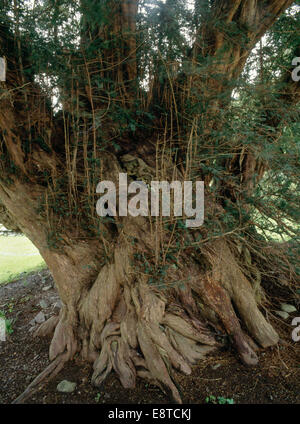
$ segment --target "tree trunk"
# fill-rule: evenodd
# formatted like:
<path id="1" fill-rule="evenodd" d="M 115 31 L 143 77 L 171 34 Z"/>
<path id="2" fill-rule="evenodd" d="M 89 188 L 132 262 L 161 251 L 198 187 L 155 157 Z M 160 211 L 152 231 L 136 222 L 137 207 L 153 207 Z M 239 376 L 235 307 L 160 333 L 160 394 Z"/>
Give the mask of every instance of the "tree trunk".
<path id="1" fill-rule="evenodd" d="M 36 212 L 40 193 L 33 197 L 31 185 L 20 187 L 17 182 L 13 187 L 1 188 L 1 198 L 21 229 L 37 246 L 51 271 L 63 304 L 59 317 L 50 319 L 38 328 L 36 335 L 40 336 L 55 332 L 49 350 L 50 361 L 60 358 L 63 363 L 77 353 L 94 364 L 93 384 L 99 386 L 112 369 L 117 373 L 124 387 L 134 387 L 137 376 L 149 379 L 171 393 L 175 401 L 180 402 L 180 395 L 172 377 L 172 367 L 186 374 L 191 374 L 191 366 L 211 351 L 221 347 L 227 334 L 242 360 L 246 365 L 254 365 L 259 361 L 255 352 L 257 347 L 247 333 L 262 347 L 272 346 L 278 342 L 278 335 L 259 310 L 251 284 L 242 272 L 232 249 L 226 239 L 212 241 L 203 245 L 200 255 L 191 255 L 192 247 L 180 250 L 177 257 L 177 269 L 166 259 L 170 241 L 170 233 L 161 231 L 159 243 L 166 258 L 161 264 L 155 263 L 158 233 L 151 228 L 150 221 L 143 217 L 124 217 L 118 224 L 118 233 L 114 235 L 113 242 L 104 253 L 102 240 L 79 241 L 68 230 L 62 234 L 57 249 L 50 249 L 45 230 L 46 224 Z M 163 280 L 164 290 L 157 284 L 150 287 L 148 274 L 164 265 L 166 270 Z M 190 246 L 196 245 L 198 230 L 191 235 Z M 117 168 L 117 161 L 110 156 L 110 167 L 114 160 Z M 214 208 L 208 201 L 207 208 Z"/>
<path id="2" fill-rule="evenodd" d="M 63 304 L 60 314 L 41 325 L 35 335 L 40 336 L 53 333 L 49 354 L 52 363 L 33 383 L 32 388 L 44 377 L 58 372 L 64 363 L 78 353 L 85 359 L 93 362 L 94 370 L 92 381 L 98 387 L 112 370 L 117 373 L 124 387 L 134 387 L 137 376 L 148 379 L 170 393 L 175 401 L 182 402 L 173 375 L 173 368 L 187 374 L 191 374 L 191 366 L 210 352 L 223 346 L 227 338 L 231 341 L 243 362 L 249 366 L 257 363 L 257 344 L 264 348 L 278 343 L 278 335 L 259 309 L 252 283 L 248 278 L 241 262 L 237 242 L 229 236 L 210 237 L 206 226 L 188 232 L 177 228 L 175 220 L 170 220 L 168 230 L 160 217 L 115 217 L 109 221 L 96 216 L 96 185 L 101 179 L 117 183 L 119 173 L 124 172 L 134 179 L 186 180 L 192 168 L 196 169 L 193 176 L 201 174 L 197 163 L 192 163 L 191 141 L 198 121 L 204 121 L 200 141 L 212 145 L 213 132 L 219 128 L 218 114 L 229 105 L 234 80 L 239 76 L 254 45 L 282 12 L 292 4 L 292 0 L 209 2 L 209 20 L 198 29 L 189 58 L 190 72 L 165 78 L 160 84 L 157 72 L 150 76 L 157 85 L 143 92 L 136 80 L 142 77 L 137 55 L 136 28 L 137 0 L 103 2 L 82 0 L 83 16 L 80 48 L 84 51 L 82 55 L 77 51 L 67 59 L 71 73 L 59 87 L 63 100 L 63 110 L 54 116 L 49 100 L 33 78 L 23 72 L 27 53 L 23 44 L 0 22 L 1 33 L 8 35 L 0 43 L 8 62 L 7 82 L 1 83 L 0 110 L 0 198 L 5 216 L 35 244 L 50 269 Z M 210 175 L 206 180 L 206 214 L 218 218 L 224 211 L 209 189 Z M 238 173 L 249 182 L 258 168 L 248 153 L 243 171 L 226 163 L 228 173 Z M 105 17 L 99 26 L 89 21 L 92 8 L 107 6 Z M 84 53 L 96 39 L 102 45 L 92 58 Z M 201 54 L 209 66 L 204 73 L 197 73 L 197 60 Z M 131 130 L 130 119 L 139 122 L 145 119 L 147 130 Z M 228 42 L 226 33 L 231 25 L 242 29 Z M 186 117 L 185 108 L 187 103 L 196 109 L 194 115 Z M 155 114 L 151 129 L 147 127 L 149 111 Z M 127 123 L 117 122 L 121 107 Z M 229 187 L 228 199 L 235 199 L 234 188 Z M 101 111 L 100 130 L 96 117 Z M 203 105 L 204 114 L 194 105 Z M 118 149 L 114 147 L 113 142 L 119 142 Z M 174 154 L 174 145 L 180 153 Z"/>

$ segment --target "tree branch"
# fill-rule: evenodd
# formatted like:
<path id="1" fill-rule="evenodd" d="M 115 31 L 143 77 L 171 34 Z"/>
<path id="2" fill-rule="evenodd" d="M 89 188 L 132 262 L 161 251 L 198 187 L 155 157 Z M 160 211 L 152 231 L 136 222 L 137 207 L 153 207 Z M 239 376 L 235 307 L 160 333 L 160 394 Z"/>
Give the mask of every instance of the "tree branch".
<path id="1" fill-rule="evenodd" d="M 210 77 L 210 81 L 215 90 L 218 85 L 218 92 L 221 92 L 229 86 L 232 89 L 230 82 L 238 77 L 241 73 L 248 57 L 253 47 L 276 20 L 288 7 L 292 5 L 293 0 L 271 0 L 267 1 L 249 0 L 222 0 L 213 2 L 211 11 L 205 23 L 202 22 L 196 35 L 196 40 L 193 47 L 193 58 L 196 63 L 198 56 L 205 58 L 210 57 L 214 59 L 208 70 L 210 74 L 219 75 L 220 77 L 218 82 Z"/>
<path id="2" fill-rule="evenodd" d="M 108 80 L 115 85 L 121 97 L 124 97 L 126 101 L 130 100 L 133 96 L 136 83 L 137 72 L 136 53 L 137 46 L 136 41 L 136 21 L 138 6 L 138 0 L 113 0 L 99 1 L 81 0 L 82 24 L 81 46 L 83 55 L 86 56 L 86 67 L 87 79 L 90 85 L 87 90 L 88 96 L 91 99 L 94 87 L 89 74 L 94 73 L 98 68 L 98 73 L 104 80 Z M 89 65 L 89 51 L 93 50 L 93 61 Z M 107 87 L 107 91 L 111 91 L 111 87 Z M 98 47 L 95 52 L 93 45 Z M 97 17 L 101 17 L 100 21 Z M 92 9 L 95 9 L 92 14 Z"/>

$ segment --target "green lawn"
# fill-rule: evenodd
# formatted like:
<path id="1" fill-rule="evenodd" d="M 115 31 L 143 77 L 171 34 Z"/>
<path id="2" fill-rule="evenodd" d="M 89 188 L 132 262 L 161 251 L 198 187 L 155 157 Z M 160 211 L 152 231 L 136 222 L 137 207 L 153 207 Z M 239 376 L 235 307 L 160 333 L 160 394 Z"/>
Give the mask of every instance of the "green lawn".
<path id="1" fill-rule="evenodd" d="M 36 247 L 25 237 L 20 235 L 16 236 L 4 236 L 0 235 L 0 284 L 15 279 L 20 273 L 33 271 L 44 268 L 46 266 Z"/>

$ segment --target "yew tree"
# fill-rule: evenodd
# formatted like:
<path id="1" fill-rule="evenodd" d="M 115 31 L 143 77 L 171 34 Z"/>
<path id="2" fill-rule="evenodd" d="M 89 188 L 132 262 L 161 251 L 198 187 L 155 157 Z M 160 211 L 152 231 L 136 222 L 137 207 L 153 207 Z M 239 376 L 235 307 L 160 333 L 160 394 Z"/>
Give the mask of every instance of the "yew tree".
<path id="1" fill-rule="evenodd" d="M 148 379 L 170 393 L 175 401 L 181 402 L 174 369 L 190 375 L 192 365 L 212 351 L 231 345 L 245 365 L 257 365 L 259 349 L 277 345 L 280 336 L 270 321 L 268 287 L 280 283 L 294 290 L 299 281 L 296 252 L 299 247 L 299 116 L 300 83 L 292 75 L 292 60 L 299 55 L 300 16 L 298 3 L 290 0 L 59 0 L 0 0 L 0 56 L 6 60 L 6 80 L 0 83 L 0 221 L 8 228 L 20 231 L 30 239 L 39 250 L 52 274 L 62 302 L 62 310 L 39 327 L 35 336 L 53 335 L 49 352 L 50 364 L 17 401 L 22 401 L 42 380 L 58 373 L 65 363 L 76 355 L 93 363 L 92 383 L 98 387 L 113 369 L 126 389 L 134 387 L 137 377 Z M 199 228 L 186 228 L 184 217 L 146 216 L 98 216 L 96 209 L 98 182 L 108 180 L 118 184 L 119 173 L 127 173 L 129 181 L 205 181 L 205 221 Z"/>

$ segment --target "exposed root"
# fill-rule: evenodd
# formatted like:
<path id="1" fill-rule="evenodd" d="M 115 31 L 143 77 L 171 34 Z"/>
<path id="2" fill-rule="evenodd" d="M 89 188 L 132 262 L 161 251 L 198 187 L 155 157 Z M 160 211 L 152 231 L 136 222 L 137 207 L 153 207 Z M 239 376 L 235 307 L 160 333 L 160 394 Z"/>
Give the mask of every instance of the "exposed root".
<path id="1" fill-rule="evenodd" d="M 214 349 L 217 344 L 209 330 L 202 323 L 195 321 L 196 329 L 191 320 L 183 311 L 177 310 L 183 317 L 166 312 L 166 301 L 161 293 L 155 294 L 144 282 L 131 288 L 125 284 L 122 296 L 111 318 L 104 328 L 101 333 L 101 351 L 93 366 L 94 370 L 91 383 L 99 387 L 113 368 L 118 375 L 124 387 L 135 388 L 136 375 L 142 377 L 156 384 L 165 391 L 170 393 L 175 401 L 181 403 L 180 395 L 176 384 L 171 377 L 173 368 L 187 375 L 191 373 L 191 364 L 195 363 L 197 359 L 203 358 L 205 354 Z"/>
<path id="2" fill-rule="evenodd" d="M 77 343 L 77 339 L 74 334 L 73 328 L 67 321 L 66 323 L 62 317 L 56 327 L 49 351 L 49 359 L 52 361 L 59 355 L 63 353 L 66 349 L 68 357 L 67 360 L 72 359 L 76 352 L 78 347 Z"/>
<path id="3" fill-rule="evenodd" d="M 71 323 L 70 317 L 68 314 L 68 310 L 64 307 L 59 316 L 54 316 L 39 326 L 39 328 L 35 331 L 34 336 L 45 336 L 55 332 L 51 342 L 49 350 L 49 358 L 51 362 L 33 381 L 26 389 L 13 403 L 22 403 L 35 392 L 40 386 L 42 382 L 44 384 L 48 381 L 56 376 L 61 370 L 66 362 L 73 358 L 78 349 L 78 342 L 74 332 L 74 327 Z"/>
<path id="4" fill-rule="evenodd" d="M 95 386 L 99 387 L 113 368 L 119 377 L 122 384 L 125 388 L 135 388 L 136 372 L 132 359 L 130 348 L 126 342 L 120 337 L 120 328 L 119 324 L 109 323 L 105 328 L 102 335 L 103 342 L 101 352 L 98 358 L 94 363 L 94 372 L 92 378 L 92 382 Z"/>
<path id="5" fill-rule="evenodd" d="M 279 336 L 270 324 L 266 320 L 259 309 L 256 301 L 254 291 L 249 281 L 248 281 L 238 265 L 228 245 L 224 241 L 218 240 L 207 250 L 207 255 L 212 265 L 212 279 L 220 282 L 221 286 L 225 288 L 245 325 L 249 332 L 260 345 L 265 348 L 277 344 L 279 340 Z"/>
<path id="6" fill-rule="evenodd" d="M 55 316 L 57 315 L 50 317 L 49 319 L 40 325 L 34 333 L 34 337 L 44 337 L 48 335 L 52 335 L 54 332 L 57 325 L 59 321 L 59 316 Z"/>
<path id="7" fill-rule="evenodd" d="M 177 388 L 171 379 L 166 365 L 163 360 L 161 353 L 164 354 L 165 359 L 167 362 L 167 352 L 160 352 L 153 342 L 152 342 L 150 333 L 148 331 L 147 327 L 140 322 L 137 329 L 138 333 L 138 338 L 140 345 L 142 351 L 146 361 L 147 367 L 155 380 L 159 381 L 162 385 L 170 390 L 173 398 L 177 403 L 182 403 L 180 395 Z"/>
<path id="8" fill-rule="evenodd" d="M 79 300 L 61 309 L 60 318 L 52 317 L 37 330 L 36 335 L 42 336 L 51 333 L 55 329 L 49 355 L 55 365 L 55 370 L 61 366 L 57 360 L 62 357 L 64 361 L 72 358 L 76 352 L 80 352 L 83 358 L 93 362 L 92 384 L 99 387 L 113 369 L 125 388 L 134 388 L 138 377 L 144 378 L 159 386 L 165 393 L 170 393 L 175 402 L 181 403 L 181 396 L 174 377 L 173 368 L 187 375 L 191 373 L 191 366 L 219 347 L 220 343 L 216 341 L 214 331 L 221 332 L 225 330 L 243 362 L 248 365 L 254 365 L 258 363 L 257 347 L 249 335 L 243 331 L 237 313 L 241 317 L 250 334 L 264 347 L 276 343 L 279 337 L 260 312 L 255 301 L 253 289 L 235 261 L 228 246 L 223 243 L 217 243 L 205 249 L 204 254 L 212 266 L 210 271 L 201 274 L 197 265 L 188 263 L 190 282 L 185 290 L 158 291 L 148 285 L 145 276 L 141 275 L 136 278 L 129 263 L 129 252 L 124 256 L 124 245 L 115 249 L 115 261 L 104 266 L 95 282 L 89 290 L 85 287 Z M 42 380 L 38 380 L 32 383 L 33 388 Z M 46 375 L 53 369 L 51 365 Z M 199 296 L 196 303 L 195 294 Z"/>
<path id="9" fill-rule="evenodd" d="M 216 345 L 216 341 L 211 334 L 209 334 L 208 330 L 202 328 L 201 332 L 194 327 L 191 322 L 189 322 L 178 316 L 168 313 L 166 313 L 163 319 L 163 323 L 174 330 L 178 333 L 187 338 L 195 341 L 201 343 L 212 346 Z"/>
<path id="10" fill-rule="evenodd" d="M 196 364 L 199 360 L 204 359 L 205 355 L 216 350 L 216 346 L 201 345 L 194 341 L 183 336 L 171 328 L 167 328 L 167 333 L 170 340 L 173 346 L 186 360 L 192 364 Z"/>
<path id="11" fill-rule="evenodd" d="M 87 292 L 83 294 L 80 306 L 79 307 L 80 321 L 84 323 L 84 327 L 89 330 L 86 336 L 90 341 L 85 347 L 85 351 L 84 356 L 88 356 L 90 352 L 95 352 L 101 345 L 100 335 L 105 325 L 106 321 L 110 319 L 120 298 L 120 288 L 122 283 L 127 276 L 129 268 L 128 250 L 126 246 L 120 245 L 115 250 L 115 258 L 114 263 L 107 265 L 103 267 L 91 289 Z"/>
<path id="12" fill-rule="evenodd" d="M 245 336 L 241 328 L 238 320 L 231 303 L 230 297 L 222 286 L 209 278 L 203 282 L 203 297 L 220 318 L 227 332 L 231 338 L 243 362 L 248 365 L 255 365 L 258 361 L 258 357 L 249 345 Z"/>
<path id="13" fill-rule="evenodd" d="M 21 395 L 12 402 L 14 404 L 20 404 L 22 403 L 36 392 L 40 388 L 42 384 L 44 384 L 54 378 L 62 369 L 64 365 L 68 360 L 69 357 L 68 352 L 60 355 L 52 362 L 35 378 Z"/>

